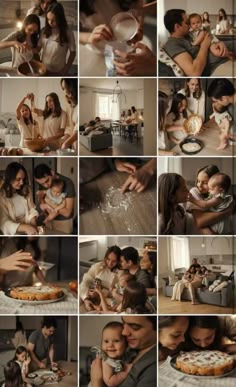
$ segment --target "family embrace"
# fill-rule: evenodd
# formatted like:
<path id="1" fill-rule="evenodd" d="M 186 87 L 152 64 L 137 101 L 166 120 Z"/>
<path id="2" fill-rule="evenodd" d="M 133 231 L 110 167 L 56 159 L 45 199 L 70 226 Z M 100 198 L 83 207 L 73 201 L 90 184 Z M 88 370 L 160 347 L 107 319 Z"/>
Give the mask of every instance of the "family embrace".
<path id="1" fill-rule="evenodd" d="M 122 322 L 118 321 L 112 321 L 105 325 L 102 331 L 101 343 L 101 347 L 93 347 L 90 349 L 97 353 L 96 359 L 92 362 L 90 376 L 91 378 L 90 387 L 99 387 L 115 385 L 121 387 L 141 387 L 146 386 L 155 387 L 157 383 L 156 375 L 157 359 L 156 345 L 157 341 L 157 334 L 156 330 L 157 320 L 155 316 L 127 316 L 122 318 Z"/>
<path id="2" fill-rule="evenodd" d="M 53 171 L 45 164 L 40 164 L 35 167 L 33 173 L 36 186 L 35 196 L 37 199 L 37 207 L 33 200 L 33 193 L 31 189 L 32 184 L 29 179 L 25 166 L 17 162 L 13 162 L 7 165 L 0 191 L 0 230 L 3 235 L 14 235 L 19 234 L 36 235 L 44 232 L 44 225 L 49 229 L 67 234 L 73 233 L 73 221 L 75 197 L 76 196 L 74 184 L 70 179 Z"/>
<path id="3" fill-rule="evenodd" d="M 234 55 L 232 52 L 233 48 L 230 44 L 226 45 L 223 41 L 217 39 L 208 32 L 210 31 L 201 30 L 202 26 L 202 21 L 201 16 L 196 13 L 192 13 L 189 17 L 183 9 L 169 9 L 164 16 L 164 24 L 170 35 L 167 41 L 163 46 L 164 51 L 173 62 L 172 67 L 173 69 L 176 65 L 179 68 L 182 75 L 191 76 L 199 76 L 203 75 L 208 76 L 222 76 L 226 75 L 230 76 L 234 73 L 235 67 Z"/>
<path id="4" fill-rule="evenodd" d="M 182 234 L 186 235 L 203 234 L 207 235 L 220 234 L 232 234 L 232 215 L 234 207 L 234 203 L 233 196 L 228 193 L 231 186 L 231 180 L 229 176 L 220 172 L 216 165 L 208 165 L 201 168 L 197 171 L 196 182 L 196 186 L 188 190 L 185 179 L 180 175 L 176 173 L 164 173 L 159 176 L 159 192 L 158 196 L 159 200 L 158 210 L 159 214 L 159 234 L 164 235 L 177 235 Z"/>
<path id="5" fill-rule="evenodd" d="M 157 261 L 156 252 L 145 250 L 142 258 L 140 260 L 138 252 L 134 247 L 127 247 L 121 250 L 118 246 L 112 246 L 107 249 L 103 261 L 93 264 L 84 276 L 80 285 L 80 297 L 81 303 L 80 308 L 82 312 L 115 314 L 119 313 L 132 314 L 156 313 L 156 265 Z"/>

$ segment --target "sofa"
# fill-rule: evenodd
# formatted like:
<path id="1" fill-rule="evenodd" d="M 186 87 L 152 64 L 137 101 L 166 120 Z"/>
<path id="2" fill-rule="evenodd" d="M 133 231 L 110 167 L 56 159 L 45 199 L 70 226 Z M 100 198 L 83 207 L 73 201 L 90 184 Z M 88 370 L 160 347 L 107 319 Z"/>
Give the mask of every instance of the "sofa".
<path id="1" fill-rule="evenodd" d="M 233 281 L 229 281 L 227 287 L 222 288 L 220 291 L 214 292 L 208 290 L 208 287 L 203 286 L 195 289 L 196 299 L 201 303 L 214 305 L 218 306 L 227 307 L 232 306 L 233 300 L 233 296 L 234 286 Z M 172 297 L 174 285 L 169 285 L 169 277 L 162 278 L 164 283 L 163 286 L 163 295 L 168 297 Z M 185 288 L 182 293 L 181 300 L 187 300 L 191 301 L 189 290 Z"/>
<path id="2" fill-rule="evenodd" d="M 80 133 L 79 140 L 80 144 L 86 147 L 89 151 L 93 152 L 111 147 L 112 147 L 113 143 L 112 137 L 111 130 L 110 128 L 104 128 L 104 133 L 95 135 L 92 135 L 92 131 L 89 135 L 85 136 L 84 137 L 83 133 L 84 132 Z"/>

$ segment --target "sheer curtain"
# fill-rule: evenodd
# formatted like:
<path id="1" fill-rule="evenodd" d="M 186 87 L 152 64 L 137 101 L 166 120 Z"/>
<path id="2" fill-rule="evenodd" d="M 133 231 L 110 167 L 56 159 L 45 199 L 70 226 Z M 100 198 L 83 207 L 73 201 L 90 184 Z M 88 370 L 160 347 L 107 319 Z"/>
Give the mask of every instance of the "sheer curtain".
<path id="1" fill-rule="evenodd" d="M 181 175 L 182 175 L 182 162 L 181 158 L 177 157 L 161 157 L 159 161 L 158 170 L 158 176 L 163 173 L 177 173 Z"/>
<path id="2" fill-rule="evenodd" d="M 189 239 L 186 237 L 171 237 L 173 238 L 169 238 L 169 245 L 171 270 L 174 271 L 178 268 L 185 268 L 187 269 L 190 265 L 190 258 L 189 243 Z"/>
<path id="3" fill-rule="evenodd" d="M 114 98 L 114 100 L 113 101 L 113 96 L 112 94 L 100 93 L 96 93 L 96 102 L 95 104 L 96 116 L 98 116 L 103 120 L 119 120 L 120 118 L 120 102 L 119 98 Z"/>

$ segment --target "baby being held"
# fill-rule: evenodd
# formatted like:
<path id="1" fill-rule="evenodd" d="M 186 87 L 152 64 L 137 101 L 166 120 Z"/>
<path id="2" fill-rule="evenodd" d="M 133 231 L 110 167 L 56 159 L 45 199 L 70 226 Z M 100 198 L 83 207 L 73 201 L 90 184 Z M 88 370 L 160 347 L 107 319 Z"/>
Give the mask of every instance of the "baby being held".
<path id="1" fill-rule="evenodd" d="M 114 321 L 107 324 L 103 329 L 102 333 L 102 337 L 101 348 L 97 347 L 92 347 L 91 350 L 92 352 L 96 352 L 102 360 L 102 364 L 103 382 L 108 386 L 117 386 L 121 384 L 126 378 L 133 364 L 125 364 L 125 355 L 127 347 L 126 337 L 122 335 L 123 328 L 123 324 L 116 321 Z M 88 385 L 91 386 L 91 384 Z"/>
<path id="2" fill-rule="evenodd" d="M 206 33 L 208 33 L 202 25 L 202 20 L 201 15 L 200 15 L 196 13 L 192 13 L 189 17 L 189 22 L 190 28 L 189 35 L 191 39 L 191 42 L 193 46 L 197 46 L 201 44 L 203 41 L 206 35 Z M 212 54 L 218 57 L 225 57 L 232 61 L 234 60 L 234 56 L 232 52 L 229 52 L 227 48 L 225 47 L 226 52 L 224 56 L 222 56 L 222 42 L 219 41 L 216 37 L 212 35 L 212 39 L 211 43 L 210 50 Z"/>
<path id="3" fill-rule="evenodd" d="M 209 179 L 208 183 L 209 195 L 206 200 L 198 200 L 194 198 L 191 194 L 189 194 L 188 200 L 203 209 L 209 210 L 213 212 L 219 212 L 224 210 L 230 206 L 233 201 L 233 195 L 226 195 L 231 185 L 231 180 L 229 176 L 223 173 L 216 173 Z M 224 229 L 224 221 L 221 221 L 213 225 L 208 228 L 201 229 L 203 234 L 222 234 Z"/>

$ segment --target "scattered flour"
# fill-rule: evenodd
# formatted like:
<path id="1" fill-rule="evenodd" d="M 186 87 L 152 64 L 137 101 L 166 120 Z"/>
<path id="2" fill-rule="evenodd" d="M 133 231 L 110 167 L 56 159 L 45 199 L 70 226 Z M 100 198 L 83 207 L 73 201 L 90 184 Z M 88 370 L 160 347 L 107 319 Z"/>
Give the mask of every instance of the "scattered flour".
<path id="1" fill-rule="evenodd" d="M 132 198 L 135 194 L 133 192 L 129 192 L 124 194 L 121 193 L 121 189 L 114 188 L 114 186 L 111 186 L 106 193 L 104 198 L 102 202 L 99 203 L 98 208 L 100 208 L 102 213 L 105 214 L 117 213 L 117 214 L 121 212 L 121 216 L 124 210 L 126 213 L 129 207 L 132 203 Z"/>

